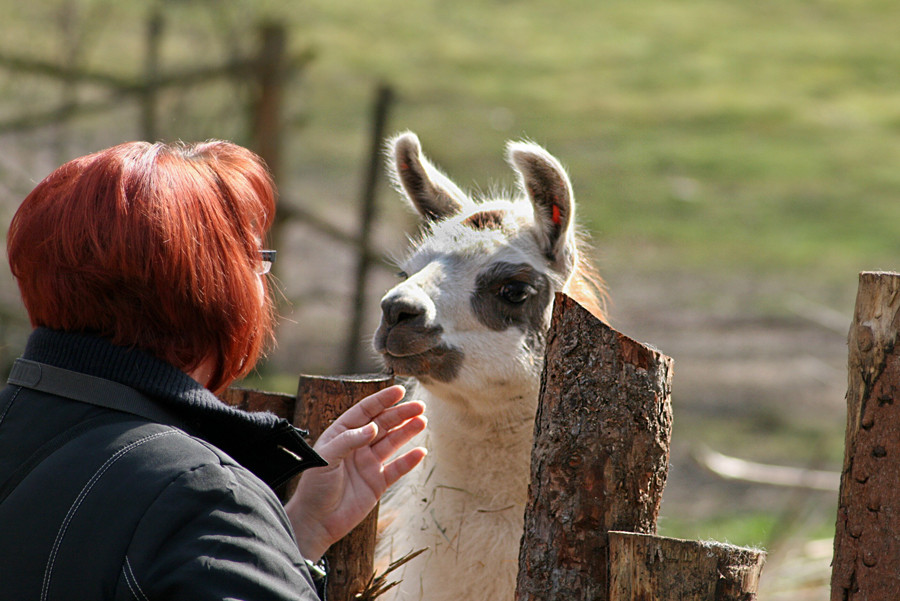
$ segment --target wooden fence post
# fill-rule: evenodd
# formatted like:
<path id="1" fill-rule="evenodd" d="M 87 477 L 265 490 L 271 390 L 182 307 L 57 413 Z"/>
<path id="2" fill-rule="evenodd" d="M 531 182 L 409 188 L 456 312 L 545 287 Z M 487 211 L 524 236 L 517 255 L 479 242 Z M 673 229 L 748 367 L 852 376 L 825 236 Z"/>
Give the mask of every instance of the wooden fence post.
<path id="1" fill-rule="evenodd" d="M 900 478 L 900 349 L 897 345 L 900 328 L 900 273 L 864 272 L 860 274 L 854 318 L 849 331 L 848 387 L 847 396 L 848 411 L 844 458 L 837 514 L 831 592 L 832 601 L 896 599 L 900 593 L 900 497 L 898 490 Z"/>
<path id="2" fill-rule="evenodd" d="M 670 399 L 672 359 L 614 331 L 565 295 L 557 294 L 547 344 L 536 423 L 529 492 L 519 563 L 516 601 L 569 600 L 603 600 L 608 598 L 608 531 L 613 530 L 653 533 L 667 473 L 672 420 Z"/>
<path id="3" fill-rule="evenodd" d="M 393 376 L 363 376 L 325 377 L 304 375 L 300 377 L 293 423 L 310 431 L 310 436 L 314 440 L 338 417 L 359 400 L 393 384 Z M 350 601 L 357 594 L 363 591 L 374 572 L 374 555 L 378 510 L 377 506 L 356 528 L 330 548 L 326 554 L 330 567 L 327 589 L 327 597 L 336 601 Z"/>
<path id="4" fill-rule="evenodd" d="M 164 20 L 161 10 L 157 5 L 148 18 L 146 26 L 146 42 L 144 66 L 144 77 L 143 88 L 140 101 L 141 107 L 141 118 L 142 136 L 144 140 L 152 143 L 158 139 L 157 113 L 158 91 L 158 82 L 160 74 L 160 65 L 161 43 L 164 24 Z"/>
<path id="5" fill-rule="evenodd" d="M 239 388 L 228 388 L 220 394 L 220 398 L 226 403 L 245 411 L 255 412 L 260 411 L 270 412 L 291 422 L 295 411 L 296 397 L 292 395 Z"/>
<path id="6" fill-rule="evenodd" d="M 283 129 L 282 116 L 283 93 L 286 58 L 287 35 L 283 25 L 271 23 L 261 25 L 260 31 L 261 41 L 257 69 L 258 93 L 254 109 L 253 136 L 256 151 L 265 161 L 276 184 L 280 184 L 281 168 L 281 134 Z"/>
<path id="7" fill-rule="evenodd" d="M 628 601 L 650 599 L 654 601 L 750 601 L 756 598 L 759 580 L 766 554 L 760 550 L 743 548 L 714 542 L 699 542 L 626 532 L 609 532 L 610 582 L 609 601 Z"/>
<path id="8" fill-rule="evenodd" d="M 297 396 L 234 388 L 227 389 L 219 396 L 223 401 L 246 411 L 269 411 L 309 431 L 311 440 L 316 440 L 330 424 L 355 403 L 365 397 L 393 384 L 393 377 L 384 375 L 328 377 L 302 375 L 299 380 Z M 374 573 L 374 556 L 378 511 L 378 506 L 352 531 L 328 550 L 326 556 L 329 563 L 329 576 L 327 588 L 327 597 L 335 601 L 349 601 L 365 589 Z M 277 493 L 283 502 L 289 498 L 297 484 L 296 479 Z"/>
<path id="9" fill-rule="evenodd" d="M 358 240 L 360 247 L 357 257 L 357 266 L 355 276 L 355 292 L 350 324 L 345 343 L 344 373 L 356 373 L 359 369 L 359 356 L 365 310 L 365 303 L 369 270 L 372 264 L 370 257 L 370 242 L 375 216 L 377 183 L 383 157 L 382 146 L 384 142 L 389 110 L 394 95 L 392 88 L 385 84 L 380 84 L 377 89 L 372 118 L 369 157 L 363 184 Z"/>

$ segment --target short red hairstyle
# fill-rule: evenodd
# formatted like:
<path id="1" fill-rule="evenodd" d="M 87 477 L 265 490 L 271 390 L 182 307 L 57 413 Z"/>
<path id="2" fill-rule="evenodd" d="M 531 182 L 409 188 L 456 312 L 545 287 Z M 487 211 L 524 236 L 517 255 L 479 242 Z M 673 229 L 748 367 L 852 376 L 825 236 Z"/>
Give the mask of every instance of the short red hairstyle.
<path id="1" fill-rule="evenodd" d="M 207 359 L 215 365 L 208 387 L 217 392 L 252 369 L 272 335 L 274 324 L 273 304 L 264 282 L 264 300 L 260 300 L 259 248 L 275 216 L 275 189 L 263 161 L 251 151 L 229 142 L 213 141 L 195 144 L 126 143 L 70 161 L 51 173 L 26 197 L 11 222 L 7 240 L 8 259 L 33 326 L 98 334 L 118 345 L 141 348 L 189 373 Z"/>

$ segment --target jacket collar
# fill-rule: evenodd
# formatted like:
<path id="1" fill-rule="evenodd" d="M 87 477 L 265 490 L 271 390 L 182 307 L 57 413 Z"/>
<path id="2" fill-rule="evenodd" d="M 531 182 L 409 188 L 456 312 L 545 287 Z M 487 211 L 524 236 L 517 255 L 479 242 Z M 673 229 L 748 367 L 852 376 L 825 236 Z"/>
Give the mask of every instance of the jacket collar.
<path id="1" fill-rule="evenodd" d="M 267 412 L 245 412 L 224 403 L 202 385 L 180 370 L 140 349 L 117 346 L 99 336 L 38 328 L 29 337 L 23 358 L 111 380 L 131 387 L 146 395 L 182 420 L 191 434 L 221 449 L 273 488 L 279 486 L 304 469 L 328 464 L 304 441 L 302 432 L 285 420 Z"/>

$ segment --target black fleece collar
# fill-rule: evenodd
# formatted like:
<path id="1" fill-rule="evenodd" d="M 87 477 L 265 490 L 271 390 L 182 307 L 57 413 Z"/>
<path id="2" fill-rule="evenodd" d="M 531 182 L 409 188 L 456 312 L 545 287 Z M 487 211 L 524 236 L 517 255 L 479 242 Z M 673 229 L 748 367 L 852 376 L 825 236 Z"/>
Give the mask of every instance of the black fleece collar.
<path id="1" fill-rule="evenodd" d="M 300 431 L 287 421 L 267 412 L 245 412 L 225 404 L 208 390 L 182 371 L 140 349 L 117 346 L 98 336 L 36 328 L 29 338 L 23 358 L 115 381 L 140 391 L 174 414 L 188 425 L 189 433 L 218 447 L 273 488 L 279 486 L 304 469 L 328 464 L 305 442 Z"/>

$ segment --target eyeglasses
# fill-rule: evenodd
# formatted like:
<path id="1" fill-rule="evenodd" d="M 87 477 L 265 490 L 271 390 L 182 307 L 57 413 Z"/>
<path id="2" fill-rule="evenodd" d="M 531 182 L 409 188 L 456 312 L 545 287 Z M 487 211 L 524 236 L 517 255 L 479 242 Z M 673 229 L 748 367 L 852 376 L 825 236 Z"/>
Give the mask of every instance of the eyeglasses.
<path id="1" fill-rule="evenodd" d="M 257 267 L 257 275 L 263 275 L 269 273 L 273 264 L 275 261 L 277 252 L 274 250 L 260 250 L 259 252 L 260 262 Z"/>

